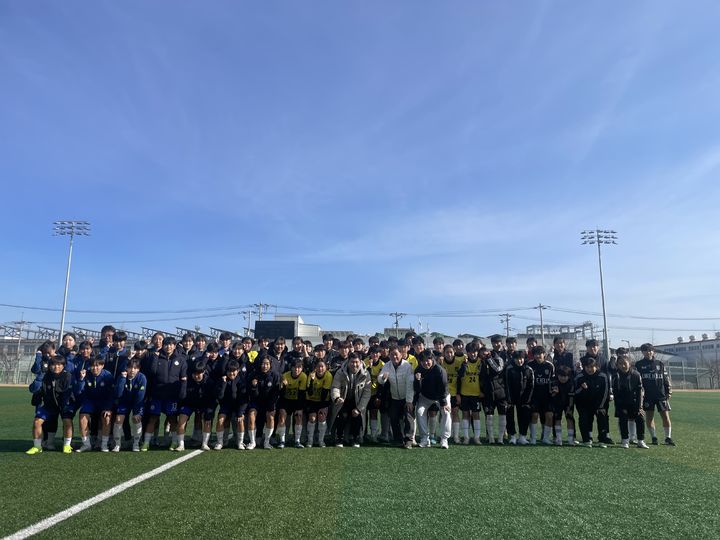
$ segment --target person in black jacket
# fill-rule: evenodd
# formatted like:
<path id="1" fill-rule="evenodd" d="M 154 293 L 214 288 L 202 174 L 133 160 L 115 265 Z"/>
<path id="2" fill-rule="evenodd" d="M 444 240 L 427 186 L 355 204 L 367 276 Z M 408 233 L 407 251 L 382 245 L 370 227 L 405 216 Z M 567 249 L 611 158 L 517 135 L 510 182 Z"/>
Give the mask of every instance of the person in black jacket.
<path id="1" fill-rule="evenodd" d="M 653 345 L 649 343 L 645 343 L 640 347 L 644 358 L 636 363 L 635 368 L 641 375 L 644 391 L 643 409 L 645 412 L 646 424 L 652 438 L 652 445 L 658 444 L 654 419 L 655 408 L 660 413 L 665 433 L 665 445 L 676 446 L 672 437 L 670 411 L 670 399 L 672 392 L 670 380 L 666 369 L 663 363 L 655 358 L 655 353 Z"/>
<path id="2" fill-rule="evenodd" d="M 644 417 L 642 409 L 642 380 L 638 371 L 631 368 L 627 355 L 620 355 L 617 360 L 618 371 L 613 379 L 613 392 L 615 400 L 615 415 L 618 419 L 621 436 L 621 448 L 628 448 L 631 439 L 637 442 L 639 448 L 648 448 L 644 441 Z"/>
<path id="3" fill-rule="evenodd" d="M 248 388 L 248 368 L 246 364 L 233 357 L 226 365 L 226 374 L 218 381 L 217 390 L 217 400 L 220 406 L 216 428 L 217 441 L 214 449 L 219 450 L 223 449 L 225 426 L 230 427 L 231 420 L 236 419 L 237 439 L 237 447 L 240 451 L 245 449 L 244 439 L 245 431 L 245 416 L 248 406 L 249 399 Z"/>
<path id="4" fill-rule="evenodd" d="M 505 370 L 505 380 L 508 399 L 507 417 L 507 428 L 510 444 L 528 445 L 528 441 L 526 437 L 532 413 L 532 397 L 534 386 L 534 377 L 532 369 L 525 365 L 527 354 L 525 350 L 515 350 L 511 356 L 511 362 Z M 517 414 L 519 432 L 516 428 L 515 418 Z"/>
<path id="5" fill-rule="evenodd" d="M 187 385 L 186 395 L 179 405 L 178 424 L 178 438 L 179 442 L 176 452 L 185 450 L 184 441 L 185 430 L 189 417 L 193 415 L 201 421 L 202 443 L 201 450 L 210 450 L 208 444 L 211 433 L 217 398 L 217 394 L 215 382 L 207 373 L 205 363 L 201 359 L 193 365 Z"/>
<path id="6" fill-rule="evenodd" d="M 572 352 L 566 350 L 566 345 L 565 340 L 561 337 L 558 336 L 553 339 L 553 356 L 552 360 L 556 370 L 562 366 L 568 366 L 573 374 L 573 378 L 583 370 L 580 362 L 574 360 Z"/>
<path id="7" fill-rule="evenodd" d="M 575 403 L 579 413 L 579 426 L 584 445 L 592 448 L 592 434 L 594 418 L 597 418 L 599 437 L 599 447 L 606 448 L 604 437 L 607 437 L 608 423 L 607 409 L 610 397 L 611 382 L 606 373 L 600 372 L 594 358 L 589 358 L 584 362 L 583 373 L 577 377 L 575 387 Z"/>
<path id="8" fill-rule="evenodd" d="M 498 434 L 497 443 L 502 445 L 507 423 L 507 393 L 505 385 L 506 351 L 502 350 L 502 337 L 497 334 L 491 337 L 492 349 L 489 356 L 484 359 L 481 371 L 481 379 L 483 387 L 483 406 L 486 417 L 486 427 L 489 444 L 495 444 L 494 425 L 494 413 L 496 408 L 499 416 Z"/>
<path id="9" fill-rule="evenodd" d="M 263 430 L 264 444 L 264 449 L 273 449 L 270 441 L 274 428 L 274 417 L 280 390 L 280 377 L 277 372 L 271 369 L 270 355 L 265 355 L 262 359 L 258 358 L 255 363 L 260 363 L 259 368 L 252 373 L 249 387 L 250 401 L 248 408 L 248 418 L 249 442 L 246 448 L 250 450 L 256 447 L 256 419 L 258 415 L 264 415 L 266 424 Z"/>
<path id="10" fill-rule="evenodd" d="M 152 394 L 149 410 L 149 418 L 145 435 L 146 442 L 143 446 L 144 451 L 149 445 L 150 439 L 161 413 L 167 416 L 170 426 L 170 432 L 172 439 L 170 449 L 175 450 L 179 444 L 177 434 L 177 416 L 179 403 L 185 398 L 187 383 L 187 366 L 185 358 L 176 352 L 176 340 L 172 337 L 168 337 L 163 340 L 162 351 L 153 359 L 151 367 L 151 382 Z"/>
<path id="11" fill-rule="evenodd" d="M 590 339 L 586 341 L 586 353 L 581 359 L 581 366 L 584 366 L 587 361 L 591 359 L 595 360 L 596 366 L 598 371 L 606 375 L 610 382 L 616 371 L 614 359 L 607 359 L 599 353 L 600 345 L 597 339 Z M 599 442 L 606 444 L 613 444 L 613 440 L 609 436 L 609 431 L 599 433 Z M 605 416 L 609 418 L 609 402 L 613 400 L 612 391 L 610 387 L 609 401 L 605 404 Z"/>
<path id="12" fill-rule="evenodd" d="M 439 445 L 444 449 L 448 449 L 448 442 L 451 432 L 451 407 L 447 373 L 440 365 L 435 362 L 433 351 L 425 350 L 420 354 L 419 365 L 415 371 L 415 377 L 414 386 L 416 402 L 416 418 L 420 434 L 420 448 L 430 447 L 430 435 L 428 427 L 428 418 L 430 409 L 434 406 L 440 411 L 441 440 Z"/>
<path id="13" fill-rule="evenodd" d="M 42 452 L 42 426 L 44 422 L 58 417 L 69 402 L 73 389 L 73 379 L 72 374 L 65 370 L 65 358 L 58 356 L 51 356 L 48 362 L 48 370 L 44 373 L 38 373 L 29 389 L 33 395 L 33 402 L 36 406 L 35 418 L 33 424 L 33 447 L 26 452 L 29 456 Z M 63 420 L 65 441 L 63 453 L 72 453 L 69 442 L 72 437 L 72 418 L 68 421 Z"/>
<path id="14" fill-rule="evenodd" d="M 576 445 L 575 436 L 574 402 L 575 384 L 573 369 L 568 364 L 562 364 L 556 367 L 556 373 L 551 382 L 551 399 L 554 417 L 555 435 L 555 445 L 562 446 L 562 422 L 563 416 L 566 420 L 568 437 L 568 445 Z"/>

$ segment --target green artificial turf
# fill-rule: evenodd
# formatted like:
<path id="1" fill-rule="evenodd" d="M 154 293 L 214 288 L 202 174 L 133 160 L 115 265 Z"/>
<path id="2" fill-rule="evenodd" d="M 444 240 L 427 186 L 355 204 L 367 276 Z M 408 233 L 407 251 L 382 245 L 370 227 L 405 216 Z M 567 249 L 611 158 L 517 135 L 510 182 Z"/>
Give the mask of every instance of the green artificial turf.
<path id="1" fill-rule="evenodd" d="M 716 451 L 720 442 L 720 393 L 677 393 L 673 399 L 673 435 L 678 447 L 657 446 L 650 449 L 525 447 L 461 447 L 404 450 L 384 447 L 236 451 L 206 452 L 71 518 L 38 535 L 49 538 L 193 537 L 302 538 L 381 538 L 400 537 L 451 538 L 486 537 L 509 538 L 717 538 L 720 530 L 720 463 Z M 6 535 L 179 456 L 170 452 L 65 455 L 56 452 L 26 457 L 32 413 L 25 391 L 0 388 L 0 407 L 4 413 L 0 429 L 0 500 L 3 509 L 0 535 Z M 617 429 L 613 424 L 611 433 L 617 440 Z"/>

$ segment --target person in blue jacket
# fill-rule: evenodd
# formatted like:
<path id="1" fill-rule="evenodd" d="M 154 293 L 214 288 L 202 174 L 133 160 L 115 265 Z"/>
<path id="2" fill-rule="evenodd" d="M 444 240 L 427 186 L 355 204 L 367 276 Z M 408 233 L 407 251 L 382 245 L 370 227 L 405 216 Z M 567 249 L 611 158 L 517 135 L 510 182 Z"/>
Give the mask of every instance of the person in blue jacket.
<path id="1" fill-rule="evenodd" d="M 131 429 L 133 440 L 132 451 L 140 452 L 140 441 L 142 433 L 142 420 L 144 413 L 145 396 L 147 388 L 147 379 L 140 371 L 141 359 L 132 357 L 127 363 L 127 370 L 122 372 L 116 383 L 116 397 L 118 401 L 115 422 L 113 426 L 113 435 L 116 444 L 111 451 L 119 452 L 121 446 L 120 442 L 123 430 L 123 424 L 127 415 L 131 415 Z"/>
<path id="2" fill-rule="evenodd" d="M 176 353 L 176 340 L 172 337 L 168 337 L 163 340 L 162 350 L 153 360 L 151 367 L 151 373 L 152 397 L 150 401 L 148 422 L 146 428 L 145 439 L 140 451 L 148 451 L 153 432 L 161 414 L 165 414 L 169 422 L 172 439 L 171 449 L 175 450 L 178 446 L 177 427 L 177 417 L 179 404 L 185 397 L 187 386 L 187 364 L 184 356 Z"/>
<path id="3" fill-rule="evenodd" d="M 112 375 L 104 369 L 104 358 L 92 358 L 90 362 L 89 371 L 84 367 L 80 371 L 77 387 L 77 392 L 80 396 L 81 401 L 80 414 L 80 426 L 82 445 L 77 451 L 84 452 L 92 449 L 89 437 L 89 428 L 92 415 L 99 414 L 100 418 L 101 446 L 101 451 L 108 452 L 110 425 L 115 394 L 115 381 Z"/>
<path id="4" fill-rule="evenodd" d="M 35 418 L 33 424 L 33 447 L 25 453 L 32 455 L 42 453 L 42 427 L 45 422 L 53 419 L 57 424 L 57 418 L 69 400 L 72 393 L 72 375 L 65 370 L 65 358 L 58 356 L 51 356 L 48 362 L 47 371 L 38 373 L 29 389 L 33 396 L 33 402 L 36 406 Z M 67 447 L 69 447 L 69 441 L 72 437 L 72 422 L 69 422 L 69 440 L 67 432 L 67 424 L 65 431 Z M 71 453 L 72 449 L 68 451 L 64 448 L 64 453 Z"/>

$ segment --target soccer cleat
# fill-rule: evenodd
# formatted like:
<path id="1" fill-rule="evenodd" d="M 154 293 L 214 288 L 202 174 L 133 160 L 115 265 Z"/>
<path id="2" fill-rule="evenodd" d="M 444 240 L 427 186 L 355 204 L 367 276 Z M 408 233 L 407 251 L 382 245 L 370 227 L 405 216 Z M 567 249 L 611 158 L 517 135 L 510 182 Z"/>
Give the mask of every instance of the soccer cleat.
<path id="1" fill-rule="evenodd" d="M 92 450 L 92 446 L 88 443 L 83 443 L 81 447 L 76 450 L 77 453 L 87 452 Z"/>
<path id="2" fill-rule="evenodd" d="M 448 440 L 443 438 L 440 442 L 440 448 L 444 449 L 448 449 L 449 447 Z"/>
<path id="3" fill-rule="evenodd" d="M 141 452 L 145 452 L 149 451 L 150 445 L 149 443 L 145 442 L 141 445 L 140 450 Z"/>
<path id="4" fill-rule="evenodd" d="M 175 450 L 175 451 L 180 452 L 186 451 L 185 450 L 185 446 L 183 443 L 179 443 L 181 444 L 178 444 Z"/>
<path id="5" fill-rule="evenodd" d="M 43 452 L 43 451 L 42 447 L 36 447 L 35 446 L 25 452 L 28 455 L 33 455 L 38 454 Z"/>
<path id="6" fill-rule="evenodd" d="M 253 441 L 250 442 L 245 446 L 246 450 L 252 450 L 256 448 L 256 443 Z"/>
<path id="7" fill-rule="evenodd" d="M 652 445 L 658 445 L 658 438 L 654 436 L 653 438 L 652 436 Z"/>
<path id="8" fill-rule="evenodd" d="M 70 445 L 64 445 L 63 448 L 63 453 L 67 454 L 71 454 L 73 451 L 72 446 Z"/>
<path id="9" fill-rule="evenodd" d="M 517 444 L 520 445 L 525 446 L 523 445 L 528 445 L 529 443 L 526 437 L 521 435 L 518 439 Z"/>
<path id="10" fill-rule="evenodd" d="M 614 443 L 614 441 L 608 436 L 607 436 L 600 439 L 599 438 L 599 442 L 600 442 L 607 445 L 613 445 Z"/>
<path id="11" fill-rule="evenodd" d="M 172 451 L 176 451 L 178 448 L 178 443 L 173 442 L 169 447 L 169 450 Z"/>
<path id="12" fill-rule="evenodd" d="M 277 448 L 280 449 L 284 449 L 285 447 L 285 443 L 281 441 L 278 445 L 277 443 Z"/>
<path id="13" fill-rule="evenodd" d="M 214 445 L 213 449 L 217 451 L 222 450 L 223 446 L 224 445 L 220 442 L 218 442 Z"/>
<path id="14" fill-rule="evenodd" d="M 264 443 L 263 448 L 269 450 L 273 449 L 274 448 L 268 439 Z M 284 445 L 283 446 L 284 448 Z"/>
<path id="15" fill-rule="evenodd" d="M 212 449 L 206 444 L 202 444 L 200 447 L 201 450 L 204 451 L 208 451 Z"/>
<path id="16" fill-rule="evenodd" d="M 241 441 L 238 441 L 237 445 L 237 449 L 240 450 L 244 450 L 246 449 L 246 445 Z"/>
<path id="17" fill-rule="evenodd" d="M 140 447 L 139 443 L 135 442 L 134 442 L 132 446 L 132 451 L 134 452 L 138 452 L 140 451 Z"/>
<path id="18" fill-rule="evenodd" d="M 672 446 L 676 446 L 676 445 L 672 438 L 668 437 L 666 437 L 664 443 L 665 445 Z"/>
<path id="19" fill-rule="evenodd" d="M 115 445 L 112 449 L 111 451 L 114 453 L 119 453 L 120 451 L 120 445 Z"/>
<path id="20" fill-rule="evenodd" d="M 639 440 L 637 443 L 637 447 L 643 449 L 649 449 L 649 448 L 645 442 L 643 441 L 645 440 Z"/>
<path id="21" fill-rule="evenodd" d="M 304 447 L 300 441 L 296 441 L 294 445 L 295 448 L 298 449 L 303 449 Z"/>

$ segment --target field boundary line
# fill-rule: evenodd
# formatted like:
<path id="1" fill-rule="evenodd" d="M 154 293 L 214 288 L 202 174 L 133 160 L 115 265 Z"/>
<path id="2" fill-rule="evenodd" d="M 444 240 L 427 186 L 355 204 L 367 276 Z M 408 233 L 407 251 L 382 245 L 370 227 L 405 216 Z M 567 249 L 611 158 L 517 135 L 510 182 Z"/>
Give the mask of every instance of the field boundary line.
<path id="1" fill-rule="evenodd" d="M 11 535 L 5 537 L 1 540 L 20 540 L 28 538 L 50 528 L 59 523 L 73 516 L 142 482 L 160 474 L 178 465 L 203 453 L 200 449 L 195 451 L 167 463 L 120 484 L 104 492 L 72 506 L 66 509 L 40 521 Z"/>

